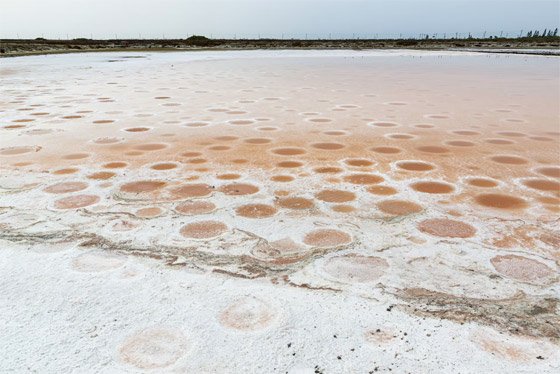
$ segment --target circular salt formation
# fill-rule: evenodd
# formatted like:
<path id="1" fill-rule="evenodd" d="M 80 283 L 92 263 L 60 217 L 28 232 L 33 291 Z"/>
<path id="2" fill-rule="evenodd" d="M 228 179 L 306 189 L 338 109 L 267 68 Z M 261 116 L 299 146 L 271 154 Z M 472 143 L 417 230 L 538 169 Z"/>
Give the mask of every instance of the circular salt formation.
<path id="1" fill-rule="evenodd" d="M 519 165 L 526 164 L 529 162 L 525 159 L 520 157 L 515 156 L 503 155 L 500 155 L 496 156 L 490 157 L 491 160 L 498 163 L 512 165 Z"/>
<path id="2" fill-rule="evenodd" d="M 227 195 L 231 195 L 235 196 L 240 195 L 246 195 L 253 194 L 259 191 L 259 188 L 253 185 L 241 183 L 235 183 L 222 186 L 217 190 Z"/>
<path id="3" fill-rule="evenodd" d="M 357 167 L 365 167 L 372 166 L 373 164 L 373 162 L 365 159 L 350 159 L 343 162 L 347 164 L 347 165 Z M 337 168 L 332 168 L 335 169 L 339 170 L 343 171 L 342 170 Z M 326 168 L 321 168 L 324 169 Z"/>
<path id="4" fill-rule="evenodd" d="M 300 197 L 290 197 L 292 198 L 287 198 L 281 199 L 278 201 L 278 205 L 283 208 L 298 210 L 303 210 L 313 208 L 314 204 L 313 200 L 308 199 Z"/>
<path id="5" fill-rule="evenodd" d="M 244 205 L 236 208 L 237 215 L 248 218 L 253 218 L 257 219 L 270 217 L 276 214 L 277 210 L 272 206 L 264 204 L 250 204 Z"/>
<path id="6" fill-rule="evenodd" d="M 224 223 L 217 221 L 212 221 L 203 221 L 191 223 L 186 225 L 182 227 L 180 231 L 181 235 L 188 238 L 199 239 L 206 239 L 215 237 L 220 235 L 225 232 L 228 228 Z"/>
<path id="7" fill-rule="evenodd" d="M 183 199 L 201 197 L 209 195 L 212 191 L 212 187 L 206 184 L 187 184 L 171 189 L 172 198 L 176 200 Z"/>
<path id="8" fill-rule="evenodd" d="M 420 205 L 408 201 L 398 200 L 386 200 L 378 203 L 377 206 L 382 212 L 398 216 L 406 215 L 419 212 L 423 209 Z"/>
<path id="9" fill-rule="evenodd" d="M 260 299 L 253 297 L 245 297 L 237 300 L 223 311 L 220 315 L 219 318 L 220 323 L 224 326 L 232 329 L 244 331 L 252 331 L 264 328 L 268 325 L 275 319 L 276 315 L 273 308 L 267 303 Z"/>
<path id="10" fill-rule="evenodd" d="M 486 139 L 485 141 L 490 144 L 501 145 L 508 145 L 515 144 L 515 142 L 507 139 L 493 138 L 491 139 Z"/>
<path id="11" fill-rule="evenodd" d="M 381 177 L 376 175 L 368 174 L 354 174 L 347 176 L 343 177 L 344 181 L 349 183 L 356 184 L 365 185 L 376 184 L 380 183 L 384 181 L 384 178 Z"/>
<path id="12" fill-rule="evenodd" d="M 80 170 L 76 168 L 65 168 L 63 169 L 59 169 L 52 172 L 53 174 L 60 175 L 72 174 L 77 172 Z"/>
<path id="13" fill-rule="evenodd" d="M 481 194 L 475 197 L 475 201 L 480 205 L 492 208 L 503 209 L 519 209 L 527 207 L 527 202 L 520 198 L 512 196 L 500 194 Z"/>
<path id="14" fill-rule="evenodd" d="M 127 259 L 125 256 L 98 251 L 99 252 L 91 252 L 82 254 L 74 259 L 72 262 L 72 269 L 76 271 L 90 273 L 106 271 L 122 267 L 125 263 Z"/>
<path id="15" fill-rule="evenodd" d="M 322 167 L 314 169 L 314 172 L 320 174 L 335 174 L 343 172 L 344 170 L 340 168 L 334 167 Z"/>
<path id="16" fill-rule="evenodd" d="M 241 178 L 241 175 L 232 173 L 227 173 L 229 174 L 225 174 L 217 175 L 216 178 L 222 180 L 235 180 Z"/>
<path id="17" fill-rule="evenodd" d="M 166 186 L 166 182 L 160 181 L 139 181 L 135 182 L 130 182 L 125 184 L 121 186 L 120 191 L 128 193 L 147 193 L 155 191 L 162 188 Z"/>
<path id="18" fill-rule="evenodd" d="M 127 166 L 127 163 L 123 162 L 111 162 L 103 165 L 102 164 L 103 168 L 114 169 L 123 168 Z"/>
<path id="19" fill-rule="evenodd" d="M 525 257 L 514 255 L 506 255 L 500 256 L 493 257 L 490 261 L 493 267 L 501 274 L 507 277 L 522 281 L 533 281 L 548 278 L 554 275 L 554 271 L 546 265 L 538 261 Z"/>
<path id="20" fill-rule="evenodd" d="M 141 331 L 126 339 L 119 351 L 119 357 L 122 361 L 135 367 L 143 370 L 164 368 L 173 364 L 186 354 L 189 348 L 189 344 L 182 332 L 175 328 L 154 328 Z"/>
<path id="21" fill-rule="evenodd" d="M 337 143 L 315 143 L 310 145 L 312 146 L 312 147 L 317 149 L 324 150 L 337 150 L 341 149 L 345 147 L 343 144 Z"/>
<path id="22" fill-rule="evenodd" d="M 80 191 L 86 189 L 88 186 L 88 184 L 83 182 L 62 182 L 49 186 L 44 189 L 45 192 L 53 194 L 61 194 Z"/>
<path id="23" fill-rule="evenodd" d="M 204 214 L 212 211 L 217 207 L 213 203 L 209 202 L 201 201 L 195 201 L 191 202 L 185 202 L 180 204 L 175 207 L 175 210 L 181 214 L 187 215 L 191 215 Z"/>
<path id="24" fill-rule="evenodd" d="M 107 180 L 115 176 L 116 174 L 113 172 L 106 172 L 102 171 L 104 172 L 97 172 L 87 176 L 88 179 L 99 180 Z"/>
<path id="25" fill-rule="evenodd" d="M 539 173 L 543 175 L 555 178 L 560 178 L 560 167 L 543 167 L 536 170 Z"/>
<path id="26" fill-rule="evenodd" d="M 419 223 L 418 229 L 423 232 L 431 235 L 440 237 L 463 238 L 468 238 L 474 236 L 476 232 L 476 229 L 470 225 L 462 222 L 446 219 L 428 219 Z"/>
<path id="27" fill-rule="evenodd" d="M 146 151 L 154 151 L 163 149 L 167 148 L 167 144 L 157 143 L 148 143 L 146 144 L 141 144 L 134 147 L 133 148 L 137 150 Z"/>
<path id="28" fill-rule="evenodd" d="M 292 147 L 288 147 L 284 148 L 280 148 L 274 149 L 271 152 L 278 155 L 287 156 L 301 155 L 306 153 L 305 149 Z"/>
<path id="29" fill-rule="evenodd" d="M 522 181 L 523 184 L 528 187 L 534 189 L 543 191 L 547 191 L 560 192 L 560 183 L 555 181 L 545 180 L 547 179 L 528 179 L 530 180 L 526 180 Z"/>
<path id="30" fill-rule="evenodd" d="M 328 248 L 337 247 L 349 244 L 352 240 L 352 237 L 348 234 L 344 232 L 338 230 L 328 229 L 321 229 L 309 233 L 305 236 L 304 241 L 305 244 L 315 247 Z"/>
<path id="31" fill-rule="evenodd" d="M 296 179 L 292 176 L 288 175 L 276 175 L 272 177 L 271 176 L 271 180 L 275 182 L 285 183 L 294 181 Z"/>
<path id="32" fill-rule="evenodd" d="M 385 195 L 385 196 L 389 195 L 393 195 L 399 192 L 395 188 L 388 186 L 383 186 L 379 185 L 377 186 L 372 186 L 367 188 L 367 191 L 373 194 L 380 195 Z"/>
<path id="33" fill-rule="evenodd" d="M 332 277 L 344 282 L 357 283 L 364 283 L 374 281 L 383 276 L 386 270 L 389 266 L 386 260 L 378 257 L 355 255 L 346 255 L 340 256 L 332 257 L 326 261 L 322 267 L 325 272 Z"/>
<path id="34" fill-rule="evenodd" d="M 439 146 L 420 146 L 422 147 L 417 147 L 416 149 L 422 152 L 431 153 L 441 154 L 444 153 L 448 153 L 450 152 L 449 149 Z"/>
<path id="35" fill-rule="evenodd" d="M 54 207 L 61 210 L 68 209 L 76 209 L 85 207 L 91 205 L 95 204 L 100 201 L 100 197 L 95 195 L 77 195 L 73 196 L 70 196 L 54 201 Z"/>
<path id="36" fill-rule="evenodd" d="M 164 210 L 158 207 L 150 207 L 148 208 L 142 208 L 136 211 L 135 215 L 142 218 L 150 218 L 158 216 L 162 214 Z"/>
<path id="37" fill-rule="evenodd" d="M 473 186 L 484 188 L 490 188 L 498 186 L 498 182 L 489 179 L 481 178 L 473 178 L 468 180 L 468 183 Z"/>
<path id="38" fill-rule="evenodd" d="M 303 166 L 303 163 L 298 161 L 284 161 L 276 164 L 278 167 L 285 168 L 297 168 Z"/>
<path id="39" fill-rule="evenodd" d="M 74 153 L 76 154 L 71 154 L 62 156 L 63 159 L 71 160 L 75 160 L 82 159 L 90 157 L 90 154 L 86 153 Z"/>
<path id="40" fill-rule="evenodd" d="M 469 130 L 455 130 L 457 131 L 452 131 L 453 134 L 468 136 L 480 135 L 480 132 Z"/>
<path id="41" fill-rule="evenodd" d="M 373 122 L 369 123 L 369 125 L 377 127 L 387 128 L 392 127 L 396 127 L 400 126 L 396 123 L 392 122 L 388 122 L 376 121 L 377 122 Z"/>
<path id="42" fill-rule="evenodd" d="M 413 189 L 419 192 L 433 194 L 444 194 L 451 193 L 456 189 L 451 185 L 446 183 L 429 181 L 422 182 L 417 182 L 410 185 Z"/>
<path id="43" fill-rule="evenodd" d="M 317 199 L 327 202 L 334 203 L 340 203 L 347 202 L 355 200 L 355 194 L 352 192 L 341 190 L 336 190 L 323 190 L 319 192 L 315 195 Z"/>
<path id="44" fill-rule="evenodd" d="M 38 147 L 27 146 L 23 146 L 21 147 L 16 147 L 0 148 L 0 155 L 8 156 L 29 153 L 36 151 L 35 152 L 39 151 L 42 148 Z"/>
<path id="45" fill-rule="evenodd" d="M 244 140 L 245 143 L 258 145 L 263 144 L 267 144 L 272 142 L 272 139 L 266 138 L 249 138 Z"/>
<path id="46" fill-rule="evenodd" d="M 448 141 L 444 143 L 451 146 L 460 147 L 471 147 L 476 145 L 476 143 L 468 141 L 464 141 L 457 140 L 453 141 Z"/>
<path id="47" fill-rule="evenodd" d="M 165 170 L 169 170 L 177 168 L 178 166 L 177 164 L 169 162 L 165 162 L 161 163 L 158 163 L 151 166 L 150 167 L 151 169 L 161 171 Z"/>
<path id="48" fill-rule="evenodd" d="M 402 151 L 402 149 L 394 147 L 382 146 L 384 147 L 376 147 L 369 149 L 372 151 L 377 153 L 388 154 L 394 154 L 401 153 Z"/>
<path id="49" fill-rule="evenodd" d="M 396 166 L 402 169 L 410 171 L 427 171 L 435 169 L 436 168 L 432 165 L 424 162 L 418 161 L 402 161 L 396 163 Z"/>

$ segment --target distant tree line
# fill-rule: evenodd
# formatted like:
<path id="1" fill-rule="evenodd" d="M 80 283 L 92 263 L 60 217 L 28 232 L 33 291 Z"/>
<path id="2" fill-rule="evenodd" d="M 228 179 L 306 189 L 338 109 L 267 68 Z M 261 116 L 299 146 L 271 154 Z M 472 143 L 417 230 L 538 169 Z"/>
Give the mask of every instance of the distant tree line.
<path id="1" fill-rule="evenodd" d="M 554 37 L 558 36 L 558 29 L 557 27 L 554 31 L 545 29 L 544 30 L 541 34 L 539 30 L 530 30 L 526 35 L 526 37 Z"/>

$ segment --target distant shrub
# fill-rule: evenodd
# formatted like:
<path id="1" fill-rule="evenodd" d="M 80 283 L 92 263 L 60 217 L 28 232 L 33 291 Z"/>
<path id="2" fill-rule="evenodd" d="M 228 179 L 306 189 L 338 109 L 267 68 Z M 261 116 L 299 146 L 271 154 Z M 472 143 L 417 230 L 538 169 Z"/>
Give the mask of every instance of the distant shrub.
<path id="1" fill-rule="evenodd" d="M 186 39 L 186 43 L 190 45 L 199 46 L 203 47 L 204 46 L 211 46 L 216 44 L 213 40 L 209 39 L 204 36 L 203 36 L 194 35 Z"/>
<path id="2" fill-rule="evenodd" d="M 86 41 L 91 39 L 85 38 L 76 38 L 72 40 L 77 41 Z"/>
<path id="3" fill-rule="evenodd" d="M 37 41 L 46 41 L 46 39 L 42 37 L 39 37 L 34 39 Z"/>
<path id="4" fill-rule="evenodd" d="M 418 41 L 416 40 L 398 40 L 395 44 L 399 46 L 411 46 L 418 45 Z"/>

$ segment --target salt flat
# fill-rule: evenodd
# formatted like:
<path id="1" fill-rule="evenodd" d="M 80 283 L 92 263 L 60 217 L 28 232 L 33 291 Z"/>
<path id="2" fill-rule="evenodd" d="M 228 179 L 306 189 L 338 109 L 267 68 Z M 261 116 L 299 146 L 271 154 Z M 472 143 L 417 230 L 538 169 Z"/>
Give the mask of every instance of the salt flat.
<path id="1" fill-rule="evenodd" d="M 0 337 L 0 372 L 81 373 L 191 372 L 198 373 L 366 373 L 371 372 L 552 373 L 560 370 L 559 264 L 560 158 L 559 58 L 553 56 L 398 51 L 275 51 L 75 54 L 11 58 L 0 61 Z"/>

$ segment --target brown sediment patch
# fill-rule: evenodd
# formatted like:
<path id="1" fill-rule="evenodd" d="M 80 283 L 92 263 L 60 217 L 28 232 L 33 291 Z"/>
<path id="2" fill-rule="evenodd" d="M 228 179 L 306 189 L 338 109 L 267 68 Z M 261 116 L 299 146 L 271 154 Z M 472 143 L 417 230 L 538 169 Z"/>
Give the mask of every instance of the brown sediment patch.
<path id="1" fill-rule="evenodd" d="M 62 182 L 46 187 L 43 191 L 53 194 L 61 194 L 75 192 L 83 190 L 87 188 L 88 184 L 84 182 Z"/>
<path id="2" fill-rule="evenodd" d="M 58 131 L 60 130 L 48 129 L 31 129 L 33 130 L 26 131 L 25 134 L 31 136 L 37 136 L 49 134 L 56 132 L 54 131 Z"/>
<path id="3" fill-rule="evenodd" d="M 308 121 L 316 123 L 325 123 L 332 122 L 333 120 L 329 118 L 312 118 L 308 119 Z"/>
<path id="4" fill-rule="evenodd" d="M 349 159 L 344 161 L 344 163 L 350 166 L 359 167 L 368 167 L 373 165 L 374 164 L 372 161 L 364 159 Z M 336 169 L 342 171 L 342 169 L 337 168 L 333 168 L 331 169 Z M 320 169 L 325 169 L 326 168 L 322 168 Z M 320 170 L 319 169 L 315 169 L 318 170 Z"/>
<path id="5" fill-rule="evenodd" d="M 95 120 L 97 121 L 93 121 L 92 123 L 97 124 L 107 124 L 115 122 L 114 120 Z"/>
<path id="6" fill-rule="evenodd" d="M 87 158 L 91 156 L 90 154 L 86 153 L 74 153 L 76 154 L 71 154 L 62 156 L 62 159 L 73 160 L 75 160 Z"/>
<path id="7" fill-rule="evenodd" d="M 350 205 L 340 204 L 341 205 L 336 205 L 332 207 L 332 210 L 339 213 L 350 213 L 356 211 L 356 208 Z"/>
<path id="8" fill-rule="evenodd" d="M 216 176 L 217 179 L 224 180 L 235 180 L 241 178 L 241 175 L 232 173 L 227 173 L 229 174 L 221 174 Z"/>
<path id="9" fill-rule="evenodd" d="M 538 261 L 525 257 L 514 255 L 505 255 L 493 257 L 490 262 L 497 272 L 507 277 L 522 281 L 534 281 L 548 278 L 554 275 L 554 271 L 546 265 Z"/>
<path id="10" fill-rule="evenodd" d="M 120 187 L 120 191 L 128 193 L 148 193 L 153 192 L 162 188 L 168 184 L 162 181 L 137 181 L 135 182 L 130 182 L 125 184 Z"/>
<path id="11" fill-rule="evenodd" d="M 61 118 L 66 119 L 76 119 L 83 118 L 83 116 L 77 115 L 71 115 L 67 116 L 64 116 Z"/>
<path id="12" fill-rule="evenodd" d="M 526 179 L 528 180 L 523 180 L 521 183 L 526 186 L 530 188 L 542 191 L 545 191 L 560 192 L 560 183 L 558 182 L 545 179 Z"/>
<path id="13" fill-rule="evenodd" d="M 245 297 L 237 300 L 223 311 L 219 316 L 219 320 L 222 325 L 228 328 L 243 331 L 252 331 L 261 329 L 266 327 L 274 320 L 276 315 L 273 308 L 268 304 L 262 300 L 254 297 Z"/>
<path id="14" fill-rule="evenodd" d="M 126 339 L 119 351 L 119 357 L 122 361 L 139 369 L 145 370 L 154 369 L 161 369 L 172 365 L 187 353 L 189 345 L 185 337 L 182 332 L 175 328 L 154 328 L 143 330 Z"/>
<path id="15" fill-rule="evenodd" d="M 145 132 L 151 130 L 151 128 L 147 127 L 135 127 L 131 128 L 125 128 L 124 131 L 131 132 Z"/>
<path id="16" fill-rule="evenodd" d="M 271 152 L 278 155 L 287 156 L 301 155 L 306 153 L 305 149 L 292 147 L 288 147 L 284 148 L 279 148 L 271 150 Z"/>
<path id="17" fill-rule="evenodd" d="M 529 139 L 537 141 L 554 141 L 554 139 L 549 137 L 537 136 L 533 136 L 529 137 Z"/>
<path id="18" fill-rule="evenodd" d="M 495 187 L 499 185 L 496 181 L 490 179 L 482 178 L 472 178 L 467 180 L 467 183 L 473 186 L 485 188 L 490 188 Z"/>
<path id="19" fill-rule="evenodd" d="M 259 188 L 251 184 L 239 183 L 230 184 L 221 186 L 218 190 L 223 193 L 227 195 L 231 195 L 235 196 L 240 195 L 246 195 L 253 194 L 259 191 Z"/>
<path id="20" fill-rule="evenodd" d="M 396 166 L 402 169 L 410 171 L 429 171 L 435 169 L 435 166 L 432 165 L 421 161 L 400 161 L 396 163 Z"/>
<path id="21" fill-rule="evenodd" d="M 199 239 L 206 239 L 216 237 L 224 233 L 228 228 L 224 223 L 217 221 L 207 220 L 209 221 L 202 221 L 190 223 L 182 227 L 180 231 L 181 235 L 188 238 Z"/>
<path id="22" fill-rule="evenodd" d="M 423 210 L 422 206 L 412 202 L 400 200 L 385 200 L 377 203 L 377 207 L 383 212 L 389 214 L 399 216 L 411 214 L 419 212 Z"/>
<path id="23" fill-rule="evenodd" d="M 500 132 L 495 133 L 502 136 L 513 137 L 521 137 L 528 136 L 526 135 L 528 134 L 519 132 L 511 131 L 503 131 L 501 132 Z"/>
<path id="24" fill-rule="evenodd" d="M 226 135 L 222 136 L 218 136 L 213 139 L 215 139 L 219 141 L 231 141 L 238 140 L 239 138 L 235 136 L 231 136 Z"/>
<path id="25" fill-rule="evenodd" d="M 271 126 L 266 126 L 264 127 L 260 127 L 256 128 L 256 130 L 263 131 L 274 131 L 279 130 L 279 128 Z"/>
<path id="26" fill-rule="evenodd" d="M 253 120 L 231 120 L 227 122 L 233 125 L 248 125 L 253 124 L 256 122 Z"/>
<path id="27" fill-rule="evenodd" d="M 124 162 L 111 162 L 103 165 L 101 166 L 104 168 L 112 169 L 125 168 L 128 164 Z"/>
<path id="28" fill-rule="evenodd" d="M 314 169 L 315 174 L 316 173 L 323 174 L 333 174 L 342 173 L 344 170 L 340 168 L 336 167 L 321 167 Z"/>
<path id="29" fill-rule="evenodd" d="M 187 161 L 186 162 L 186 163 L 195 164 L 200 164 L 208 162 L 208 160 L 200 158 L 195 158 L 197 159 L 191 159 Z"/>
<path id="30" fill-rule="evenodd" d="M 331 136 L 340 136 L 347 135 L 347 132 L 343 131 L 335 130 L 330 130 L 332 131 L 327 131 L 323 132 L 323 134 Z"/>
<path id="31" fill-rule="evenodd" d="M 455 140 L 453 141 L 446 141 L 445 144 L 450 146 L 459 147 L 471 147 L 476 146 L 476 143 L 468 141 Z"/>
<path id="32" fill-rule="evenodd" d="M 216 209 L 216 207 L 213 203 L 204 201 L 187 201 L 189 202 L 184 202 L 176 206 L 175 209 L 178 213 L 186 215 L 192 215 L 205 214 L 210 212 Z"/>
<path id="33" fill-rule="evenodd" d="M 451 151 L 448 149 L 443 147 L 437 146 L 420 146 L 422 147 L 417 147 L 416 149 L 422 152 L 429 153 L 434 153 L 439 154 L 448 153 Z"/>
<path id="34" fill-rule="evenodd" d="M 160 163 L 150 166 L 151 169 L 161 171 L 165 170 L 169 170 L 177 168 L 178 166 L 177 164 L 168 162 L 163 162 L 165 163 Z"/>
<path id="35" fill-rule="evenodd" d="M 182 153 L 181 156 L 189 158 L 195 157 L 199 157 L 203 155 L 202 154 L 201 152 L 184 152 L 186 153 Z"/>
<path id="36" fill-rule="evenodd" d="M 115 176 L 117 174 L 113 172 L 101 171 L 103 172 L 98 172 L 91 174 L 87 176 L 88 179 L 99 180 L 107 180 Z"/>
<path id="37" fill-rule="evenodd" d="M 155 97 L 154 99 L 160 100 L 169 99 L 171 98 L 167 96 L 162 96 L 160 97 Z"/>
<path id="38" fill-rule="evenodd" d="M 491 144 L 500 145 L 508 145 L 515 144 L 515 142 L 510 140 L 505 139 L 493 138 L 491 139 L 487 139 L 484 141 Z"/>
<path id="39" fill-rule="evenodd" d="M 491 160 L 498 163 L 504 164 L 515 165 L 519 165 L 526 164 L 529 162 L 525 159 L 517 156 L 503 155 L 496 155 L 498 156 L 494 156 L 490 157 Z"/>
<path id="40" fill-rule="evenodd" d="M 119 138 L 109 137 L 105 137 L 103 138 L 99 138 L 94 140 L 93 142 L 96 144 L 102 145 L 106 145 L 115 144 L 123 141 L 125 139 Z"/>
<path id="41" fill-rule="evenodd" d="M 149 143 L 145 144 L 141 144 L 133 147 L 134 149 L 144 151 L 154 151 L 163 149 L 167 148 L 167 144 L 159 143 Z"/>
<path id="42" fill-rule="evenodd" d="M 460 238 L 466 238 L 473 237 L 476 233 L 477 230 L 472 226 L 462 222 L 446 219 L 428 219 L 418 223 L 418 229 L 422 232 L 435 236 L 441 237 Z"/>
<path id="43" fill-rule="evenodd" d="M 319 192 L 315 195 L 317 199 L 327 202 L 334 203 L 340 203 L 347 202 L 355 200 L 356 196 L 353 192 L 333 189 L 323 190 Z"/>
<path id="44" fill-rule="evenodd" d="M 338 143 L 313 143 L 315 144 L 311 144 L 311 147 L 322 150 L 339 150 L 345 147 L 345 145 Z"/>
<path id="45" fill-rule="evenodd" d="M 249 162 L 249 160 L 245 159 L 233 159 L 231 162 L 235 164 L 244 164 Z M 292 165 L 291 167 L 293 167 Z"/>
<path id="46" fill-rule="evenodd" d="M 100 201 L 100 197 L 95 195 L 77 195 L 73 196 L 70 196 L 59 199 L 54 202 L 54 208 L 63 210 L 67 209 L 76 209 L 85 207 L 91 205 L 95 204 Z"/>
<path id="47" fill-rule="evenodd" d="M 401 153 L 402 151 L 402 149 L 394 147 L 390 147 L 385 146 L 381 147 L 378 147 L 370 148 L 370 150 L 377 153 L 388 154 L 394 154 Z"/>
<path id="48" fill-rule="evenodd" d="M 480 135 L 481 133 L 476 131 L 468 130 L 454 130 L 456 131 L 452 131 L 453 134 L 467 136 L 471 136 Z"/>
<path id="49" fill-rule="evenodd" d="M 210 185 L 206 184 L 187 184 L 175 187 L 170 190 L 172 200 L 192 198 L 196 198 L 210 195 L 214 189 Z"/>
<path id="50" fill-rule="evenodd" d="M 313 200 L 300 197 L 290 197 L 288 198 L 280 199 L 277 203 L 280 207 L 289 209 L 300 210 L 310 209 L 315 206 Z"/>
<path id="51" fill-rule="evenodd" d="M 352 239 L 351 235 L 342 231 L 331 229 L 322 229 L 313 231 L 305 235 L 303 242 L 310 246 L 324 248 L 330 248 L 343 246 L 347 245 L 351 243 Z"/>
<path id="52" fill-rule="evenodd" d="M 77 168 L 62 168 L 64 169 L 59 169 L 52 172 L 52 174 L 59 175 L 63 175 L 72 174 L 77 172 L 80 170 Z"/>
<path id="53" fill-rule="evenodd" d="M 492 208 L 503 209 L 521 209 L 527 207 L 527 202 L 520 198 L 513 196 L 501 194 L 481 194 L 475 197 L 475 202 L 483 206 Z"/>
<path id="54" fill-rule="evenodd" d="M 249 138 L 244 140 L 245 143 L 250 144 L 258 145 L 263 144 L 267 144 L 272 142 L 272 139 L 266 138 Z"/>
<path id="55" fill-rule="evenodd" d="M 275 165 L 281 168 L 297 168 L 303 166 L 303 163 L 298 161 L 283 161 L 278 163 Z"/>
<path id="56" fill-rule="evenodd" d="M 47 112 L 34 112 L 36 113 L 32 113 L 29 115 L 36 116 L 43 116 L 51 114 Z"/>
<path id="57" fill-rule="evenodd" d="M 136 216 L 143 218 L 149 218 L 156 217 L 162 214 L 164 210 L 158 207 L 147 207 L 149 208 L 144 208 L 138 209 L 135 213 Z"/>
<path id="58" fill-rule="evenodd" d="M 367 185 L 380 183 L 384 181 L 384 178 L 380 176 L 371 174 L 354 174 L 352 175 L 344 176 L 343 179 L 346 182 L 354 184 Z"/>
<path id="59" fill-rule="evenodd" d="M 236 208 L 236 214 L 243 217 L 250 218 L 254 218 L 258 219 L 271 217 L 277 213 L 277 209 L 272 206 L 264 204 L 247 204 Z"/>
<path id="60" fill-rule="evenodd" d="M 7 130 L 18 129 L 25 128 L 28 126 L 24 125 L 6 125 L 8 126 L 3 126 L 3 129 L 9 129 Z"/>
<path id="61" fill-rule="evenodd" d="M 34 119 L 17 119 L 19 120 L 14 120 L 11 122 L 16 123 L 23 123 L 32 122 L 36 120 Z"/>
<path id="62" fill-rule="evenodd" d="M 284 183 L 291 182 L 295 180 L 295 177 L 287 175 L 276 175 L 272 177 L 271 176 L 271 181 L 276 182 Z"/>
<path id="63" fill-rule="evenodd" d="M 386 137 L 391 139 L 402 140 L 408 140 L 416 138 L 416 136 L 410 134 L 400 133 L 397 133 L 393 134 L 387 134 Z"/>
<path id="64" fill-rule="evenodd" d="M 550 177 L 556 178 L 560 178 L 560 167 L 542 167 L 542 168 L 535 169 L 537 173 Z"/>
<path id="65" fill-rule="evenodd" d="M 0 155 L 8 156 L 17 155 L 34 152 L 38 152 L 41 148 L 42 147 L 27 146 L 23 146 L 21 147 L 12 147 L 0 148 Z"/>
<path id="66" fill-rule="evenodd" d="M 428 115 L 425 117 L 435 119 L 447 119 L 450 117 L 446 115 Z"/>
<path id="67" fill-rule="evenodd" d="M 206 122 L 190 122 L 185 124 L 184 125 L 184 126 L 194 128 L 202 127 L 206 127 L 210 125 L 210 123 Z"/>
<path id="68" fill-rule="evenodd" d="M 377 127 L 387 128 L 394 127 L 398 127 L 399 125 L 399 124 L 392 122 L 386 122 L 376 121 L 378 122 L 373 122 L 369 123 L 369 125 Z"/>
<path id="69" fill-rule="evenodd" d="M 388 186 L 376 185 L 378 186 L 371 186 L 367 188 L 367 191 L 373 194 L 385 196 L 397 194 L 398 192 L 395 188 Z"/>
<path id="70" fill-rule="evenodd" d="M 411 188 L 418 192 L 434 194 L 446 194 L 451 193 L 455 191 L 455 187 L 449 184 L 441 182 L 429 181 L 420 181 L 422 182 L 417 182 L 410 184 Z"/>
<path id="71" fill-rule="evenodd" d="M 351 254 L 347 255 L 331 257 L 323 264 L 322 269 L 330 276 L 340 281 L 352 283 L 363 283 L 372 282 L 384 275 L 389 266 L 386 260 L 378 257 Z"/>

